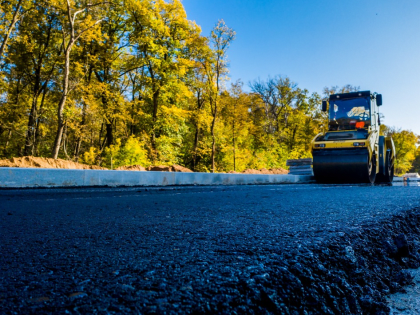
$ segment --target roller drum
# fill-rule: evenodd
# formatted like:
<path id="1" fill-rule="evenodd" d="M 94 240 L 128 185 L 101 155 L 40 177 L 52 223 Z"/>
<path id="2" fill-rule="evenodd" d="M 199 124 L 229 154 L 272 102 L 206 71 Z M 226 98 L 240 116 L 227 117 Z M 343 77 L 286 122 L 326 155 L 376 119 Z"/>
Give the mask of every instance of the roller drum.
<path id="1" fill-rule="evenodd" d="M 313 150 L 313 170 L 316 180 L 319 182 L 350 183 L 370 183 L 369 174 L 370 176 L 369 167 L 369 151 L 365 148 L 362 149 L 357 148 L 353 149 L 329 149 Z"/>

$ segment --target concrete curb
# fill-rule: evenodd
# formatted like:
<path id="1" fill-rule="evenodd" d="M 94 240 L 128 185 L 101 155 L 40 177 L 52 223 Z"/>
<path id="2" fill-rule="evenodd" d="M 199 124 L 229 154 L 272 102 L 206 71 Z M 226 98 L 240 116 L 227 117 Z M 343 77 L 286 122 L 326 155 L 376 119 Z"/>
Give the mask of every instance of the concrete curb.
<path id="1" fill-rule="evenodd" d="M 167 186 L 212 185 L 256 185 L 269 184 L 300 183 L 309 183 L 314 181 L 314 176 L 294 175 L 276 175 L 254 174 L 197 173 L 155 172 L 94 170 L 45 169 L 39 168 L 2 168 L 0 170 L 0 188 L 25 188 L 48 187 L 76 187 L 109 186 L 113 187 L 124 186 Z"/>

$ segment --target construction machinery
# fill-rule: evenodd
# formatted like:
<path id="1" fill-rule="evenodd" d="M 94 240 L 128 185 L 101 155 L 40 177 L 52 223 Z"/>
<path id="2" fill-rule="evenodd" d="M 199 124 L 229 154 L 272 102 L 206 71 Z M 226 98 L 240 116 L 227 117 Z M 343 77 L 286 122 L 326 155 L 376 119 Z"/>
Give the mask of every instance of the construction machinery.
<path id="1" fill-rule="evenodd" d="M 317 135 L 312 142 L 313 166 L 314 175 L 317 182 L 366 183 L 391 183 L 394 175 L 395 149 L 392 138 L 380 135 L 380 125 L 379 108 L 382 104 L 382 95 L 368 91 L 355 92 L 330 95 L 329 99 L 322 102 L 322 111 L 328 111 L 328 131 Z"/>

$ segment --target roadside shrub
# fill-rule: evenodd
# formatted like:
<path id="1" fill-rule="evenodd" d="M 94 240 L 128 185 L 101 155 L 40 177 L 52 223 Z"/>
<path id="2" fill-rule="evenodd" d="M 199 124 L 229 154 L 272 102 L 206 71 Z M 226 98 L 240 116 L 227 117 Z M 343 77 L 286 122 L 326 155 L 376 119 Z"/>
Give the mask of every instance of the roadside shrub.
<path id="1" fill-rule="evenodd" d="M 111 145 L 110 147 L 105 149 L 106 162 L 109 167 L 113 169 L 121 166 L 134 165 L 140 165 L 146 167 L 151 164 L 147 157 L 147 152 L 142 142 L 137 138 L 132 136 L 127 139 L 124 145 L 121 145 L 121 139 L 117 139 L 115 145 Z"/>

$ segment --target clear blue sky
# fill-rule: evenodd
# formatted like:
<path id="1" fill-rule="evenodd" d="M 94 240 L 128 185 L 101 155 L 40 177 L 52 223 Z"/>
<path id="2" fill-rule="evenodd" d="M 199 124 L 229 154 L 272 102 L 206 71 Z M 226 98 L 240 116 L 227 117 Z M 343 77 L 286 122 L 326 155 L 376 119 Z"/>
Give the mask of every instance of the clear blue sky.
<path id="1" fill-rule="evenodd" d="M 278 75 L 287 76 L 304 88 L 312 92 L 320 92 L 326 86 L 351 84 L 373 92 L 382 93 L 384 102 L 381 111 L 385 115 L 384 124 L 410 130 L 420 135 L 420 0 L 210 0 L 182 0 L 189 20 L 193 20 L 202 27 L 203 35 L 208 35 L 219 19 L 224 19 L 227 25 L 236 31 L 237 37 L 229 50 L 230 70 L 232 82 L 241 79 L 245 84 L 258 78 L 264 79 Z"/>

